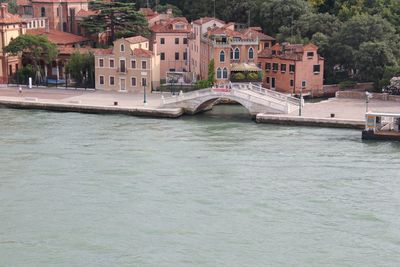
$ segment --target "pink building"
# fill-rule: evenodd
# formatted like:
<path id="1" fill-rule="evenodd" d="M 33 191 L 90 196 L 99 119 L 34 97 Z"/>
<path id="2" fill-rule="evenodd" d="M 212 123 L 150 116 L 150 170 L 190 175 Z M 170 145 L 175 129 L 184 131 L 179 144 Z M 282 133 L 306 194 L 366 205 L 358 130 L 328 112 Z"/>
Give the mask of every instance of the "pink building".
<path id="1" fill-rule="evenodd" d="M 258 54 L 260 42 L 258 33 L 250 32 L 240 32 L 235 30 L 235 25 L 232 23 L 225 24 L 224 22 L 217 19 L 209 18 L 203 18 L 193 22 L 193 34 L 190 43 L 190 57 L 191 69 L 199 79 L 207 79 L 208 73 L 208 64 L 213 58 L 215 65 L 215 75 L 217 84 L 227 84 L 231 79 L 231 72 L 241 71 L 245 72 L 246 65 L 253 71 L 257 72 Z"/>
<path id="2" fill-rule="evenodd" d="M 264 87 L 282 92 L 298 94 L 301 90 L 305 93 L 317 94 L 318 92 L 322 91 L 323 87 L 324 59 L 317 53 L 318 47 L 312 44 L 303 45 L 299 44 L 291 44 L 285 43 L 283 44 L 276 44 L 271 48 L 267 48 L 260 52 L 258 56 L 259 61 L 263 70 L 263 83 Z"/>
<path id="3" fill-rule="evenodd" d="M 185 72 L 189 71 L 188 44 L 188 38 L 191 31 L 191 27 L 186 18 L 180 17 L 175 18 L 170 18 L 156 22 L 153 25 L 150 29 L 152 33 L 152 43 L 156 42 L 158 45 L 158 50 L 160 57 L 160 71 L 161 79 L 165 79 L 167 71 L 172 71 Z"/>

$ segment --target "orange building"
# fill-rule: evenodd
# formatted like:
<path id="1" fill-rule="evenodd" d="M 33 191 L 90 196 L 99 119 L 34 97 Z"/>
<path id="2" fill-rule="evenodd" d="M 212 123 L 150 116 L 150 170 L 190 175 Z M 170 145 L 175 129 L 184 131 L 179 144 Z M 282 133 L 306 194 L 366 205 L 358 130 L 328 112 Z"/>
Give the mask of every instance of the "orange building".
<path id="1" fill-rule="evenodd" d="M 0 83 L 7 83 L 9 79 L 21 66 L 21 58 L 18 56 L 12 56 L 4 52 L 3 50 L 10 42 L 12 40 L 16 38 L 20 35 L 25 33 L 25 29 L 22 25 L 23 22 L 20 16 L 12 14 L 8 12 L 8 3 L 1 3 L 0 8 Z"/>
<path id="2" fill-rule="evenodd" d="M 318 47 L 312 44 L 303 45 L 299 44 L 292 44 L 284 43 L 282 44 L 276 44 L 270 48 L 266 48 L 258 54 L 258 59 L 263 71 L 263 83 L 264 87 L 282 92 L 297 94 L 299 94 L 301 90 L 305 93 L 315 93 L 323 89 L 324 60 L 318 53 Z"/>
<path id="3" fill-rule="evenodd" d="M 152 45 L 155 41 L 158 45 L 158 50 L 160 57 L 160 74 L 162 79 L 166 78 L 166 73 L 169 71 L 174 72 L 176 71 L 181 72 L 185 72 L 189 71 L 188 44 L 188 38 L 191 31 L 191 27 L 186 18 L 182 17 L 175 18 L 170 18 L 156 22 L 153 25 L 150 29 L 152 33 Z"/>

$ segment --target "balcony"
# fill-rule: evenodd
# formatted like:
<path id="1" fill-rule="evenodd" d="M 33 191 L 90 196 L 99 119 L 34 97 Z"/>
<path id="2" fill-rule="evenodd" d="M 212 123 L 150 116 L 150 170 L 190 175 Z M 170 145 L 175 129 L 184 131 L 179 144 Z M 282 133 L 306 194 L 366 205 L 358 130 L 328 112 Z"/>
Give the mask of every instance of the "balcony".
<path id="1" fill-rule="evenodd" d="M 121 74 L 126 74 L 127 72 L 127 68 L 126 67 L 120 68 L 122 67 L 118 68 L 117 67 L 117 72 Z"/>

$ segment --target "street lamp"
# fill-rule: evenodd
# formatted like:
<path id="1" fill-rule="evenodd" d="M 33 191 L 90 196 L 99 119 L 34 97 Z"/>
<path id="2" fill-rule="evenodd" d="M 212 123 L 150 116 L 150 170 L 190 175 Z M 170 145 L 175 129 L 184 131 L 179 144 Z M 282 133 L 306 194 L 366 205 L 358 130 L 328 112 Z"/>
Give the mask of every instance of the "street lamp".
<path id="1" fill-rule="evenodd" d="M 146 85 L 144 82 L 143 87 L 144 97 L 143 101 L 144 105 L 147 105 L 147 101 L 146 90 Z"/>
<path id="2" fill-rule="evenodd" d="M 367 91 L 365 92 L 366 98 L 366 113 L 368 113 L 368 107 L 369 101 L 372 97 L 372 94 Z"/>

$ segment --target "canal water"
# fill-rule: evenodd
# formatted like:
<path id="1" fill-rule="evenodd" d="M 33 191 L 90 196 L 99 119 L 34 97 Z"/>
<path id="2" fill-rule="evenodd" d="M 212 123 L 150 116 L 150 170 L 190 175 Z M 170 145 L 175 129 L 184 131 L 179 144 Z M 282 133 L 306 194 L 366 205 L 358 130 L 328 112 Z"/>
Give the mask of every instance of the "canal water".
<path id="1" fill-rule="evenodd" d="M 355 130 L 259 125 L 251 121 L 245 111 L 239 106 L 222 106 L 209 113 L 178 119 L 160 119 L 0 109 L 0 266 L 12 267 L 33 266 L 313 266 L 399 266 L 400 260 L 400 144 L 389 142 L 361 142 L 360 131 Z"/>

